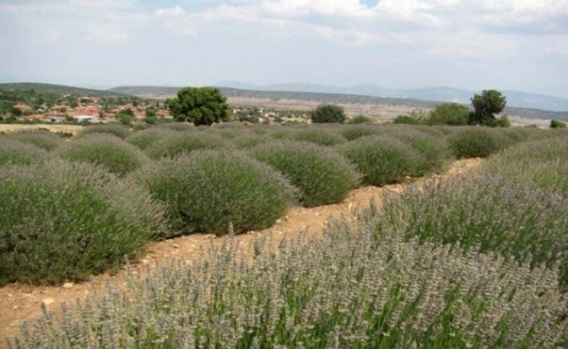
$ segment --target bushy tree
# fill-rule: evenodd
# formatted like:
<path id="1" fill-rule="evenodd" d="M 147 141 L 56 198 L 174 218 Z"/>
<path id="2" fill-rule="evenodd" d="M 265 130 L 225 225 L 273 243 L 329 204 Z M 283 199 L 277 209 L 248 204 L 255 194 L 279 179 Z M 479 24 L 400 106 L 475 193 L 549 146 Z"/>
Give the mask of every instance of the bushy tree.
<path id="1" fill-rule="evenodd" d="M 202 125 L 210 125 L 224 120 L 227 116 L 228 106 L 226 102 L 226 98 L 217 88 L 209 87 L 193 88 L 195 87 L 186 87 L 178 91 L 177 97 L 171 99 L 167 99 L 166 103 L 172 115 L 176 121 L 186 121 L 191 122 L 197 126 Z"/>
<path id="2" fill-rule="evenodd" d="M 337 105 L 327 104 L 318 106 L 314 111 L 311 112 L 311 119 L 313 123 L 344 123 L 346 119 L 346 115 L 343 107 Z"/>
<path id="3" fill-rule="evenodd" d="M 506 97 L 496 90 L 483 90 L 481 95 L 475 94 L 471 100 L 474 112 L 470 113 L 469 120 L 469 124 L 475 125 L 477 124 L 494 127 L 500 125 L 495 115 L 503 111 L 506 105 Z"/>
<path id="4" fill-rule="evenodd" d="M 430 114 L 428 120 L 428 124 L 433 125 L 466 125 L 468 122 L 469 114 L 470 112 L 468 108 L 463 105 L 455 103 L 444 103 L 435 107 L 435 108 Z"/>
<path id="5" fill-rule="evenodd" d="M 550 128 L 565 128 L 567 127 L 566 123 L 556 119 L 552 119 L 550 124 Z"/>

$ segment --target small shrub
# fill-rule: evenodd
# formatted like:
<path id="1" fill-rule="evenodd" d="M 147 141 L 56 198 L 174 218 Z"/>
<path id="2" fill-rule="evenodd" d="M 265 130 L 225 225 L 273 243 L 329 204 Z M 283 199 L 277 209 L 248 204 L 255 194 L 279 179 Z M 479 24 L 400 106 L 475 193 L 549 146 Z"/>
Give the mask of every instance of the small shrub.
<path id="1" fill-rule="evenodd" d="M 391 183 L 399 182 L 406 177 L 417 173 L 417 165 L 421 159 L 419 153 L 410 146 L 395 138 L 384 136 L 367 136 L 358 139 L 338 148 L 338 149 L 349 161 L 355 165 L 358 170 L 363 176 L 363 184 L 380 186 Z"/>
<path id="2" fill-rule="evenodd" d="M 163 230 L 162 209 L 153 203 L 149 195 L 138 187 L 122 181 L 105 171 L 89 164 L 73 164 L 57 160 L 27 167 L 17 166 L 6 166 L 0 172 L 0 203 L 2 214 L 0 218 L 0 285 L 15 282 L 55 284 L 70 280 L 84 280 L 90 275 L 117 269 L 126 256 L 134 257 L 152 236 Z"/>
<path id="3" fill-rule="evenodd" d="M 219 149 L 224 147 L 225 145 L 224 141 L 220 138 L 211 134 L 203 132 L 185 132 L 181 131 L 177 133 L 162 139 L 155 143 L 151 148 L 147 149 L 147 152 L 150 157 L 154 159 L 158 159 L 166 157 L 173 157 L 181 155 L 185 153 L 188 154 L 199 149 Z"/>
<path id="4" fill-rule="evenodd" d="M 346 123 L 349 124 L 370 124 L 374 122 L 375 121 L 371 118 L 363 115 L 357 115 L 353 117 L 348 119 Z"/>
<path id="5" fill-rule="evenodd" d="M 416 125 L 425 124 L 427 121 L 425 117 L 422 115 L 412 114 L 410 115 L 399 115 L 394 118 L 393 121 L 394 124 L 407 124 Z"/>
<path id="6" fill-rule="evenodd" d="M 454 103 L 444 103 L 435 107 L 435 108 L 429 115 L 426 121 L 427 124 L 432 125 L 451 125 L 456 126 L 463 125 L 467 125 L 470 111 L 466 106 L 460 104 Z"/>
<path id="7" fill-rule="evenodd" d="M 119 124 L 104 124 L 102 125 L 94 125 L 85 127 L 80 131 L 80 136 L 84 136 L 88 134 L 97 133 L 109 133 L 117 137 L 124 139 L 130 135 L 130 130 L 126 126 Z"/>
<path id="8" fill-rule="evenodd" d="M 564 122 L 556 119 L 552 119 L 550 123 L 550 128 L 566 128 L 567 126 L 568 125 Z"/>
<path id="9" fill-rule="evenodd" d="M 43 149 L 47 151 L 51 151 L 58 147 L 62 142 L 61 138 L 55 134 L 51 133 L 47 131 L 41 131 L 33 130 L 31 131 L 24 131 L 11 134 L 10 138 L 14 139 L 20 142 L 33 145 Z"/>
<path id="10" fill-rule="evenodd" d="M 346 114 L 345 113 L 344 108 L 338 105 L 324 104 L 319 106 L 311 112 L 311 119 L 313 123 L 344 123 L 346 118 Z"/>
<path id="11" fill-rule="evenodd" d="M 478 157 L 483 158 L 487 157 L 506 147 L 513 142 L 503 133 L 499 132 L 501 130 L 495 130 L 479 127 L 471 128 L 464 128 L 450 135 L 448 138 L 450 148 L 457 159 Z"/>
<path id="12" fill-rule="evenodd" d="M 260 136 L 256 134 L 251 132 L 252 133 L 241 134 L 243 135 L 238 136 L 231 140 L 232 143 L 236 149 L 249 149 L 259 145 L 267 142 L 267 137 Z"/>
<path id="13" fill-rule="evenodd" d="M 341 128 L 339 132 L 345 138 L 349 141 L 352 141 L 365 136 L 375 135 L 379 134 L 377 130 L 368 126 L 346 126 Z"/>
<path id="14" fill-rule="evenodd" d="M 196 126 L 190 123 L 176 122 L 171 122 L 167 123 L 164 123 L 158 127 L 177 131 L 193 131 L 198 130 Z"/>
<path id="15" fill-rule="evenodd" d="M 9 164 L 27 165 L 31 164 L 44 162 L 49 154 L 44 150 L 38 147 L 11 139 L 7 136 L 0 135 L 0 165 Z"/>
<path id="16" fill-rule="evenodd" d="M 145 130 L 132 133 L 131 135 L 126 138 L 126 141 L 134 145 L 140 149 L 145 150 L 151 147 L 157 143 L 161 140 L 165 139 L 174 135 L 175 131 L 170 129 L 164 128 L 152 127 Z"/>
<path id="17" fill-rule="evenodd" d="M 319 145 L 328 146 L 332 146 L 344 143 L 346 142 L 346 139 L 340 135 L 326 130 L 325 129 L 309 127 L 304 129 L 296 130 L 288 134 L 290 139 L 297 141 L 302 141 L 314 143 Z"/>
<path id="18" fill-rule="evenodd" d="M 269 143 L 253 149 L 250 153 L 256 159 L 273 167 L 290 180 L 293 185 L 300 189 L 301 193 L 300 200 L 303 205 L 309 207 L 341 202 L 346 198 L 350 190 L 359 185 L 359 175 L 353 166 L 342 156 L 330 149 L 304 142 L 281 141 Z"/>
<path id="19" fill-rule="evenodd" d="M 420 154 L 420 159 L 416 166 L 416 171 L 411 175 L 416 176 L 421 176 L 432 173 L 439 173 L 445 170 L 452 156 L 447 143 L 443 137 L 436 136 L 431 133 L 422 132 L 422 130 L 411 126 L 388 133 L 391 136 L 400 140 L 404 143 L 409 145 Z"/>
<path id="20" fill-rule="evenodd" d="M 236 233 L 269 227 L 280 217 L 285 214 L 289 206 L 294 203 L 297 191 L 284 177 L 268 166 L 238 153 L 230 152 L 200 150 L 173 158 L 162 159 L 152 166 L 138 173 L 136 177 L 144 183 L 156 199 L 165 203 L 172 226 L 182 232 L 203 232 L 219 234 L 227 234 L 230 223 Z"/>
<path id="21" fill-rule="evenodd" d="M 92 134 L 75 140 L 66 144 L 58 149 L 58 154 L 64 159 L 74 162 L 87 162 L 101 166 L 110 172 L 120 176 L 123 176 L 135 170 L 145 164 L 149 160 L 141 150 L 115 136 L 108 134 Z"/>

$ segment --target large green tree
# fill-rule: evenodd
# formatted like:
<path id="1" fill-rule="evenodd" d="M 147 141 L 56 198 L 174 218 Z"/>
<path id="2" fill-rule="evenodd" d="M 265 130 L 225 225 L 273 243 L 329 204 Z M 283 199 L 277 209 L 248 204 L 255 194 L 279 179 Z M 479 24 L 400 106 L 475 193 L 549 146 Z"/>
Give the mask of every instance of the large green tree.
<path id="1" fill-rule="evenodd" d="M 483 90 L 481 95 L 475 94 L 471 100 L 474 110 L 470 115 L 468 123 L 474 125 L 479 124 L 487 126 L 498 126 L 499 122 L 495 115 L 503 111 L 506 105 L 506 97 L 496 90 Z"/>
<path id="2" fill-rule="evenodd" d="M 313 111 L 311 113 L 311 119 L 313 123 L 345 123 L 346 115 L 343 107 L 337 105 L 325 104 L 319 106 Z"/>
<path id="3" fill-rule="evenodd" d="M 186 121 L 191 122 L 197 126 L 202 125 L 210 125 L 226 119 L 228 110 L 228 105 L 225 97 L 217 88 L 209 87 L 193 88 L 195 87 L 185 87 L 178 91 L 177 96 L 171 99 L 167 99 L 166 103 L 172 115 L 176 121 Z"/>

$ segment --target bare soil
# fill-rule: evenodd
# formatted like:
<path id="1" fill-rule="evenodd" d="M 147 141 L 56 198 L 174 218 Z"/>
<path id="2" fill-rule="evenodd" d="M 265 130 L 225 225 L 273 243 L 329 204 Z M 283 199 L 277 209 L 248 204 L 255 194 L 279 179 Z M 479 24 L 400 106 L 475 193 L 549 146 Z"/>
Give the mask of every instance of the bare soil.
<path id="1" fill-rule="evenodd" d="M 309 208 L 296 207 L 291 209 L 288 214 L 272 227 L 261 231 L 253 231 L 237 236 L 240 245 L 246 248 L 255 237 L 272 233 L 276 243 L 283 238 L 293 238 L 303 234 L 315 236 L 321 236 L 324 228 L 330 219 L 342 217 L 353 219 L 358 209 L 363 208 L 374 202 L 377 207 L 381 207 L 381 192 L 386 191 L 401 193 L 411 183 L 423 183 L 424 178 L 416 180 L 409 179 L 408 183 L 376 187 L 368 186 L 352 191 L 346 200 L 338 204 Z M 23 321 L 33 320 L 40 316 L 42 302 L 51 310 L 59 309 L 59 304 L 64 302 L 73 303 L 77 298 L 82 299 L 89 295 L 92 289 L 92 284 L 87 282 L 77 284 L 67 283 L 61 286 L 35 286 L 20 284 L 13 284 L 0 288 L 0 348 L 6 348 L 5 338 L 10 338 L 19 334 L 19 324 Z M 152 244 L 148 248 L 145 257 L 136 263 L 141 266 L 152 265 L 164 262 L 171 258 L 182 258 L 186 260 L 191 260 L 200 257 L 202 249 L 209 247 L 211 243 L 221 243 L 227 238 L 206 234 L 195 234 Z M 442 180 L 450 176 L 466 172 L 480 164 L 481 159 L 469 159 L 455 162 L 450 166 L 449 170 L 440 176 L 432 176 Z M 118 283 L 125 274 L 120 271 L 116 276 L 102 275 L 94 277 L 94 285 L 98 285 L 102 288 L 108 279 Z"/>

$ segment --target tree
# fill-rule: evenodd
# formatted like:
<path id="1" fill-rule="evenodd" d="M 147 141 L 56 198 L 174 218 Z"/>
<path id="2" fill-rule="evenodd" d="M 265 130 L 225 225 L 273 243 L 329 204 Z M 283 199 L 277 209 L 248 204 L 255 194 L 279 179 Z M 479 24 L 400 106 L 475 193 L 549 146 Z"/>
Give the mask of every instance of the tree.
<path id="1" fill-rule="evenodd" d="M 186 121 L 191 122 L 197 126 L 202 125 L 210 125 L 221 121 L 227 119 L 228 106 L 226 102 L 226 98 L 217 88 L 209 87 L 196 88 L 190 87 L 186 87 L 177 92 L 177 97 L 166 100 L 166 104 L 175 121 Z"/>
<path id="2" fill-rule="evenodd" d="M 469 116 L 469 124 L 475 125 L 480 124 L 486 126 L 499 126 L 495 114 L 502 112 L 506 105 L 506 97 L 496 90 L 483 90 L 481 95 L 475 94 L 473 98 L 471 98 L 472 105 L 475 110 Z"/>
<path id="3" fill-rule="evenodd" d="M 336 105 L 326 104 L 318 106 L 315 110 L 311 112 L 311 119 L 313 123 L 345 123 L 346 115 L 343 107 Z"/>
<path id="4" fill-rule="evenodd" d="M 463 105 L 455 103 L 445 103 L 438 105 L 430 114 L 427 123 L 431 125 L 466 125 L 468 122 L 470 112 L 468 108 Z"/>
<path id="5" fill-rule="evenodd" d="M 121 124 L 126 125 L 130 125 L 134 116 L 134 115 L 133 111 L 129 108 L 128 108 L 120 111 L 117 115 L 117 119 Z"/>
<path id="6" fill-rule="evenodd" d="M 566 128 L 567 126 L 567 124 L 566 123 L 556 119 L 552 119 L 550 123 L 550 128 Z"/>

